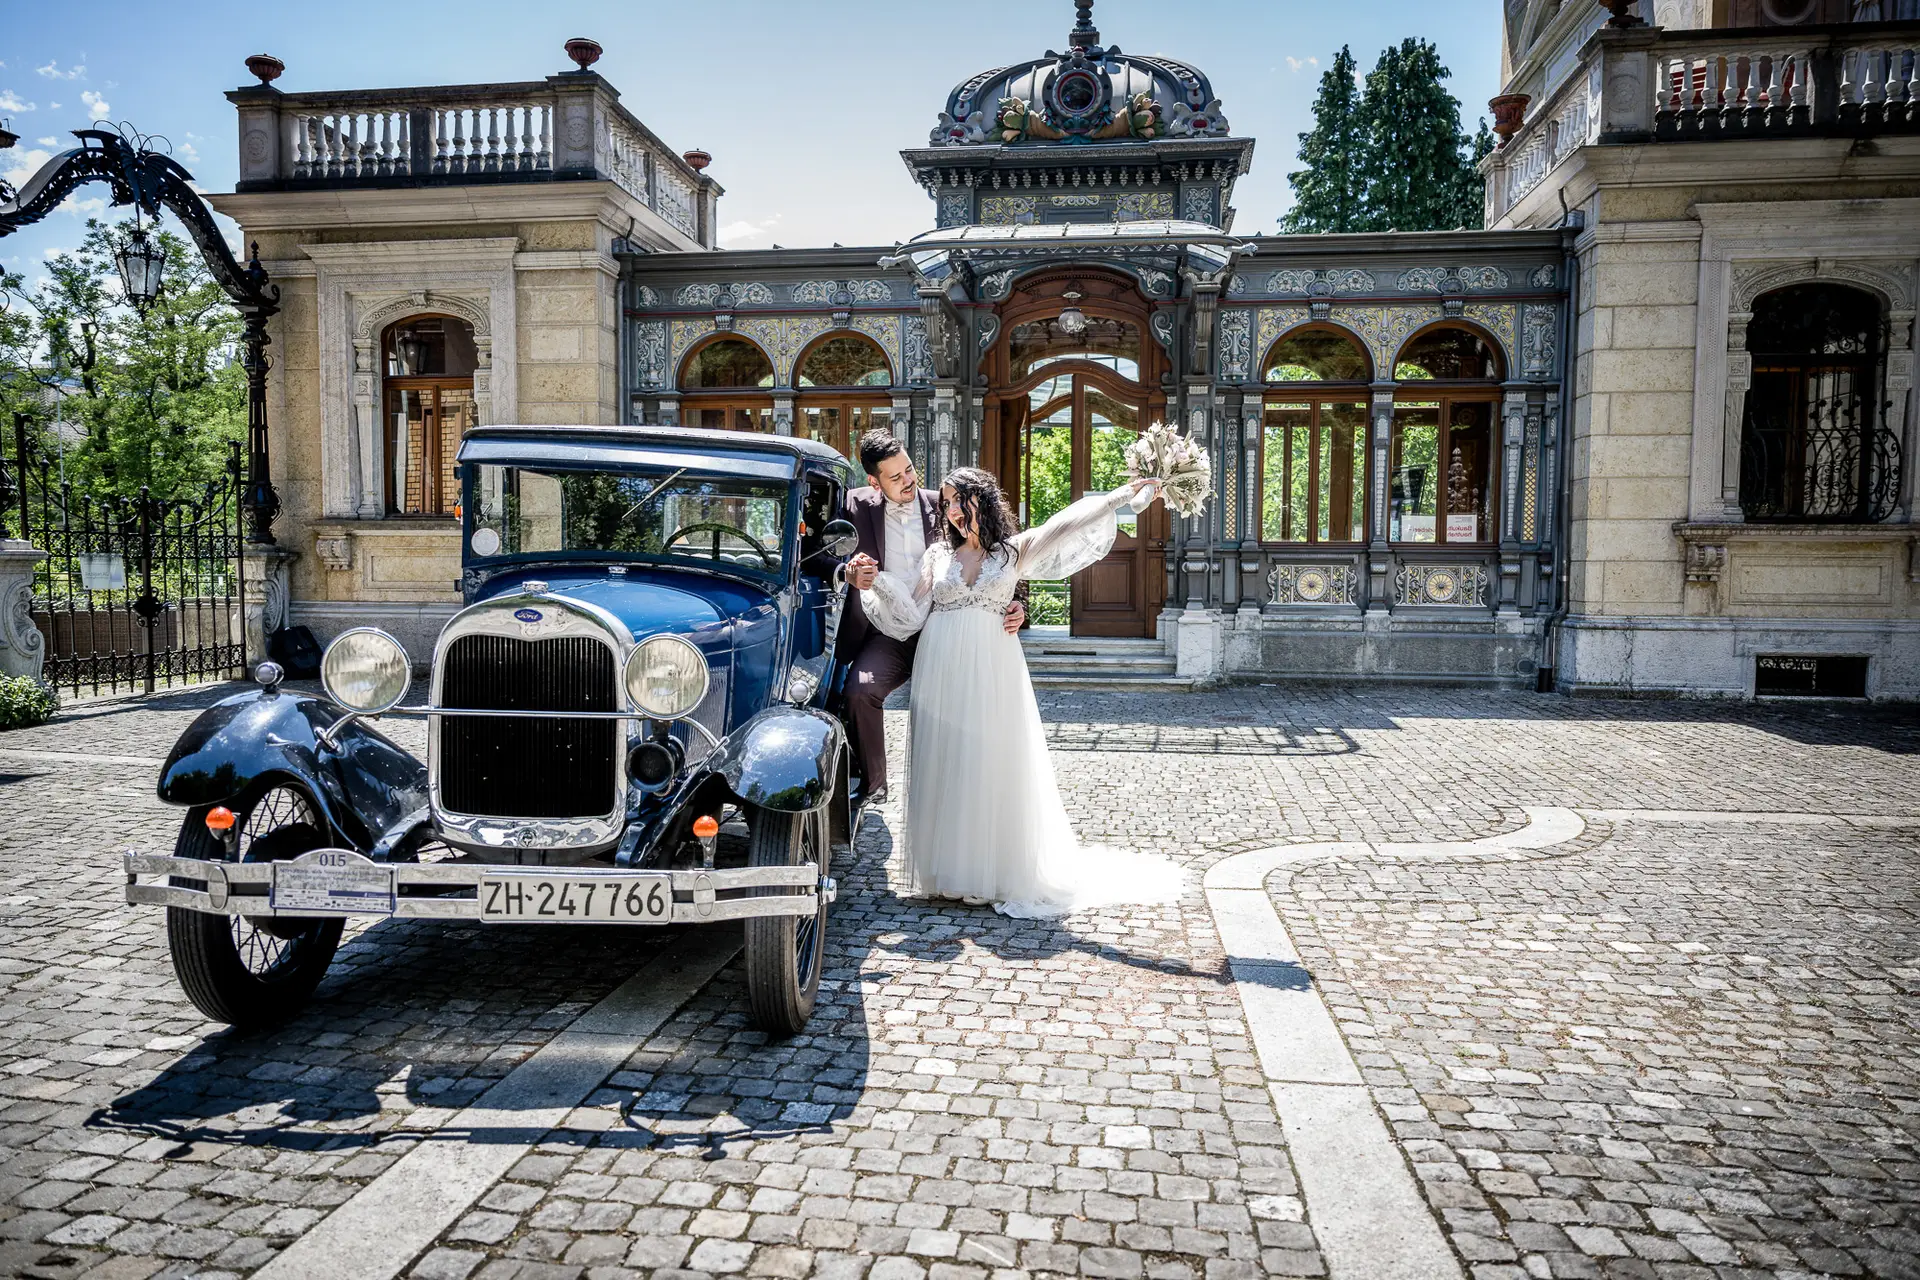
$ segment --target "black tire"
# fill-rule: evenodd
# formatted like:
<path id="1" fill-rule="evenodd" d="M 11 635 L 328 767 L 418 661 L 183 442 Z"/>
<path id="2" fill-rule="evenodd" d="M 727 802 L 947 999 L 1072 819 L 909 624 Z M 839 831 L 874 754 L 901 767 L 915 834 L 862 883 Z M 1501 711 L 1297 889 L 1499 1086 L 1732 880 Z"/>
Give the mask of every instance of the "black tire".
<path id="1" fill-rule="evenodd" d="M 238 1027 L 273 1025 L 299 1012 L 323 978 L 342 937 L 343 919 L 299 920 L 223 915 L 169 906 L 166 919 L 169 948 L 178 981 L 193 1004 L 209 1018 Z M 294 857 L 328 843 L 313 803 L 298 788 L 274 785 L 235 808 L 242 861 L 270 861 Z M 175 856 L 213 860 L 226 857 L 221 844 L 205 826 L 205 809 L 194 809 L 185 817 L 175 846 Z"/>
<path id="2" fill-rule="evenodd" d="M 754 1023 L 774 1035 L 795 1035 L 803 1031 L 813 1011 L 824 961 L 828 906 L 824 899 L 813 917 L 785 916 L 750 918 L 745 921 L 745 957 L 749 1002 Z M 795 866 L 811 861 L 825 870 L 828 853 L 825 813 L 799 814 L 750 807 L 747 815 L 750 833 L 748 862 L 750 866 Z M 805 890 L 773 887 L 756 890 L 751 896 L 797 895 Z"/>

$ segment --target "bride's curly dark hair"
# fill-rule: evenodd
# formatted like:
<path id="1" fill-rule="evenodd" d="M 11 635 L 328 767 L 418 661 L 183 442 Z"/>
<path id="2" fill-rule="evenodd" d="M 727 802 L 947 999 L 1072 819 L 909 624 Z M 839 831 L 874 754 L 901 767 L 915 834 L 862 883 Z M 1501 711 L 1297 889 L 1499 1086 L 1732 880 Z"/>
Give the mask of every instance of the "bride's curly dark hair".
<path id="1" fill-rule="evenodd" d="M 1007 544 L 1018 531 L 1018 523 L 1005 496 L 994 477 L 984 469 L 963 466 L 948 473 L 941 484 L 953 488 L 964 512 L 973 525 L 983 550 L 990 553 Z M 950 545 L 957 548 L 965 543 L 965 535 L 945 518 L 943 505 L 942 517 Z"/>

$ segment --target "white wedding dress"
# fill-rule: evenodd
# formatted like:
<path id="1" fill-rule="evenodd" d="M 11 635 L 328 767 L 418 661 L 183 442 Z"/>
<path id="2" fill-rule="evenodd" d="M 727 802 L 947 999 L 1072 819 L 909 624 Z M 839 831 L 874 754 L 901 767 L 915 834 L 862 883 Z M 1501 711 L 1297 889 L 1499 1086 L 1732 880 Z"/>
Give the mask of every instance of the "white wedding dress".
<path id="1" fill-rule="evenodd" d="M 1176 863 L 1130 851 L 1080 845 L 1061 802 L 1021 643 L 1003 630 L 1004 615 L 1020 579 L 1060 580 L 1104 558 L 1116 537 L 1116 513 L 1132 496 L 1127 487 L 1108 494 L 1090 495 L 984 558 L 971 585 L 943 535 L 925 553 L 916 590 L 883 573 L 861 597 L 869 622 L 897 640 L 920 634 L 912 681 L 904 844 L 912 891 L 917 896 L 987 899 L 1009 917 L 1050 917 L 1091 906 L 1177 901 L 1183 877 Z"/>

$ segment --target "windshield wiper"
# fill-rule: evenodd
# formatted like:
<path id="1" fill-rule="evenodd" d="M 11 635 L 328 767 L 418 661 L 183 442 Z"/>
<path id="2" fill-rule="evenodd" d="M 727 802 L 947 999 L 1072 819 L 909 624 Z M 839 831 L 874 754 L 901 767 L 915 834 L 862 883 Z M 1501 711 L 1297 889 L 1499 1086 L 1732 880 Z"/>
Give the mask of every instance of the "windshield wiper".
<path id="1" fill-rule="evenodd" d="M 623 523 L 649 502 L 667 486 L 686 473 L 689 468 L 683 467 L 664 479 L 660 483 L 650 490 L 625 511 L 619 519 L 619 523 Z"/>

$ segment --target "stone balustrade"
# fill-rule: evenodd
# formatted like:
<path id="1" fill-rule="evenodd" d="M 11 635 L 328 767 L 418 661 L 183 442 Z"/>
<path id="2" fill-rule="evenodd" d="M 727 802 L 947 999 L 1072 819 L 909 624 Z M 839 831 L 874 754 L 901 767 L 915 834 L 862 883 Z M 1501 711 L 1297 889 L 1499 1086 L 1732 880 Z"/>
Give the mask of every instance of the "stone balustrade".
<path id="1" fill-rule="evenodd" d="M 597 73 L 566 73 L 538 81 L 428 88 L 286 93 L 264 84 L 228 93 L 240 113 L 240 191 L 532 181 L 605 180 L 619 185 L 681 234 L 703 247 L 713 247 L 713 205 L 720 191 L 619 104 L 617 93 Z"/>
<path id="2" fill-rule="evenodd" d="M 1920 38 L 1913 23 L 1889 22 L 1734 31 L 1666 31 L 1659 28 L 1601 29 L 1581 50 L 1578 65 L 1542 101 L 1533 103 L 1521 128 L 1484 162 L 1487 226 L 1495 226 L 1575 151 L 1590 144 L 1858 135 L 1920 131 L 1920 104 L 1915 84 Z"/>

